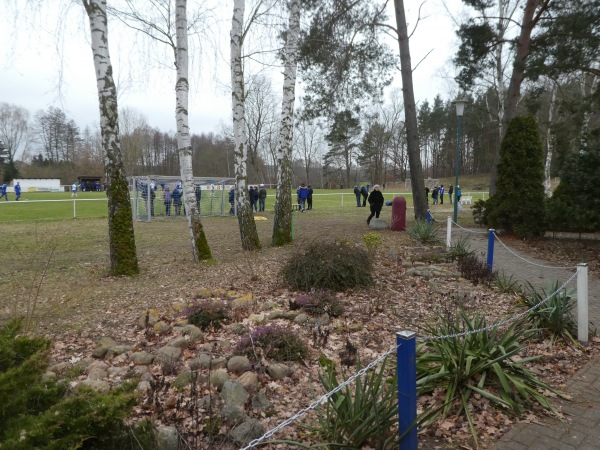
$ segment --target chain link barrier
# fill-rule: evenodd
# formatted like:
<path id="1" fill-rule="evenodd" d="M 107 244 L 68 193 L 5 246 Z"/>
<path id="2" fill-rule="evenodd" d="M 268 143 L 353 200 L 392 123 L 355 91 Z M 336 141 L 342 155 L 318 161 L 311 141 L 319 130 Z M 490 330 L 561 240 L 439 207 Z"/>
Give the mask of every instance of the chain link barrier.
<path id="1" fill-rule="evenodd" d="M 528 260 L 525 258 L 519 255 L 512 250 L 505 244 L 501 241 L 497 234 L 494 231 L 494 236 L 503 247 L 510 253 L 523 261 L 535 266 L 543 268 L 552 269 L 564 269 L 571 270 L 576 268 L 576 266 L 551 266 L 539 264 Z"/>
<path id="2" fill-rule="evenodd" d="M 466 228 L 461 226 L 453 220 L 451 220 L 452 224 L 465 231 L 472 234 L 488 234 L 488 231 L 479 231 Z"/>
<path id="3" fill-rule="evenodd" d="M 239 450 L 248 450 L 255 447 L 274 435 L 279 431 L 318 407 L 342 389 L 352 383 L 357 379 L 376 366 L 386 358 L 397 350 L 400 347 L 396 345 L 383 354 L 331 391 L 325 394 L 305 408 L 299 411 L 291 417 L 281 423 L 258 438 L 253 440 L 246 446 Z M 533 311 L 539 308 L 564 289 L 575 280 L 578 274 L 577 270 L 574 274 L 552 293 L 534 306 L 516 315 L 482 328 L 448 335 L 438 336 L 429 336 L 416 338 L 418 342 L 429 342 L 437 340 L 444 340 L 463 337 L 478 333 L 491 331 L 519 320 L 526 316 Z M 576 269 L 576 267 L 556 267 L 540 265 L 527 260 L 514 252 L 503 243 L 494 232 L 495 238 L 512 254 L 522 260 L 531 264 L 546 268 L 563 269 Z M 464 230 L 471 233 L 481 233 L 464 228 L 452 221 L 455 225 Z M 432 215 L 432 219 L 436 220 Z"/>
<path id="4" fill-rule="evenodd" d="M 252 440 L 247 446 L 242 448 L 241 450 L 247 450 L 258 445 L 266 439 L 268 439 L 280 430 L 292 423 L 309 412 L 315 409 L 336 393 L 373 368 L 381 362 L 388 356 L 396 351 L 399 347 L 399 345 L 395 345 L 376 359 L 331 391 L 325 394 L 305 408 L 301 410 L 286 420 L 267 432 L 259 438 Z"/>

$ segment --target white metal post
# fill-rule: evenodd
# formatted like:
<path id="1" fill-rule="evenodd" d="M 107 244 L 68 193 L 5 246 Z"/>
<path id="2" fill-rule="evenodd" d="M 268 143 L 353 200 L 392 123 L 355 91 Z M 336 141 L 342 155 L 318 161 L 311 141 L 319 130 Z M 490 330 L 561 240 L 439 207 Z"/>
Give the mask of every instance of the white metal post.
<path id="1" fill-rule="evenodd" d="M 577 265 L 577 306 L 578 328 L 578 339 L 581 343 L 588 344 L 588 263 L 581 263 Z"/>
<path id="2" fill-rule="evenodd" d="M 73 200 L 73 217 L 75 220 L 76 216 L 76 202 L 77 201 Z"/>
<path id="3" fill-rule="evenodd" d="M 451 242 L 452 224 L 452 219 L 449 215 L 447 218 L 447 233 L 446 240 L 447 250 L 449 250 L 451 246 Z"/>

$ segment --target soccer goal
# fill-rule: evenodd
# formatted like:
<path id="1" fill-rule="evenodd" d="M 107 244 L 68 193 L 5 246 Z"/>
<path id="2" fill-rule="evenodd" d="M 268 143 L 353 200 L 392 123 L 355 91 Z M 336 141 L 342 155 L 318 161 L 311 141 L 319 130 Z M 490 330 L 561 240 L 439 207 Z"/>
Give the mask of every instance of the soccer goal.
<path id="1" fill-rule="evenodd" d="M 427 178 L 424 181 L 425 186 L 429 188 L 429 189 L 433 189 L 434 186 L 439 186 L 439 179 Z M 413 191 L 412 190 L 411 179 L 409 178 L 405 180 L 405 189 L 409 192 Z"/>
<path id="2" fill-rule="evenodd" d="M 132 201 L 133 217 L 135 221 L 169 220 L 185 217 L 185 211 L 182 182 L 180 177 L 172 176 L 165 176 L 150 175 L 131 177 L 129 187 Z M 230 188 L 235 185 L 235 179 L 229 178 L 194 177 L 193 181 L 196 203 L 201 216 L 228 216 L 231 207 L 228 200 Z"/>

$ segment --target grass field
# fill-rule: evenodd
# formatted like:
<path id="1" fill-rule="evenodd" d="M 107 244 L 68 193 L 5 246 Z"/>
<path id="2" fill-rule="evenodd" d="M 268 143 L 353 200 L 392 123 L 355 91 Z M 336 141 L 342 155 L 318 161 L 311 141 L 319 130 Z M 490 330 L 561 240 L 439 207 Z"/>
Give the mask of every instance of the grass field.
<path id="1" fill-rule="evenodd" d="M 78 193 L 77 198 L 72 198 L 70 193 L 50 193 L 46 192 L 24 194 L 19 202 L 11 201 L 0 201 L 0 223 L 57 220 L 107 218 L 106 194 L 102 192 L 94 192 Z M 315 209 L 331 209 L 334 213 L 339 208 L 347 209 L 356 208 L 356 202 L 354 194 L 349 190 L 324 190 L 316 189 L 313 195 L 313 204 Z M 388 189 L 383 193 L 386 201 L 396 196 L 405 196 L 409 208 L 413 206 L 412 194 L 399 189 Z M 156 216 L 164 215 L 164 207 L 161 198 L 162 194 L 159 190 L 155 200 Z M 480 198 L 488 198 L 487 192 L 463 190 L 463 195 L 472 195 L 474 201 Z M 266 205 L 267 212 L 272 212 L 275 199 L 275 190 L 269 190 Z M 435 215 L 447 205 L 432 206 L 432 213 Z M 207 198 L 203 198 L 201 208 L 208 208 Z M 144 208 L 140 208 L 139 215 L 145 214 Z M 220 214 L 220 206 L 216 206 L 215 210 Z M 227 205 L 225 212 L 229 211 Z"/>

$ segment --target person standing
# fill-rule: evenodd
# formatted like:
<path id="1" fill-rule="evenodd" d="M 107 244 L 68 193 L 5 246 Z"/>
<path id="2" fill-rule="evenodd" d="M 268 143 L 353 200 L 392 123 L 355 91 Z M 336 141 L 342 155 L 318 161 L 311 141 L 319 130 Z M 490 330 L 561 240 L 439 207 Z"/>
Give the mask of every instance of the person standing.
<path id="1" fill-rule="evenodd" d="M 298 198 L 299 208 L 301 212 L 304 212 L 306 203 L 306 199 L 308 198 L 308 190 L 305 183 L 301 183 L 301 186 L 298 188 L 297 193 Z"/>
<path id="2" fill-rule="evenodd" d="M 436 205 L 438 201 L 438 196 L 439 190 L 438 186 L 435 186 L 432 191 L 432 201 L 433 205 Z"/>
<path id="3" fill-rule="evenodd" d="M 452 197 L 454 190 L 453 191 L 453 187 L 452 183 L 449 187 L 448 192 L 450 204 L 452 204 L 453 200 Z"/>
<path id="4" fill-rule="evenodd" d="M 265 209 L 265 204 L 267 195 L 267 191 L 264 184 L 260 184 L 259 195 L 259 211 L 264 213 Z"/>
<path id="5" fill-rule="evenodd" d="M 440 203 L 441 204 L 445 203 L 444 202 L 444 187 L 443 183 L 440 187 L 439 191 Z"/>
<path id="6" fill-rule="evenodd" d="M 166 215 L 169 216 L 171 215 L 171 207 L 172 197 L 169 186 L 165 186 L 163 193 L 163 203 L 164 201 Z"/>
<path id="7" fill-rule="evenodd" d="M 379 218 L 381 210 L 383 206 L 384 202 L 384 198 L 380 190 L 380 186 L 377 184 L 373 186 L 373 190 L 368 197 L 368 201 L 370 205 L 370 209 L 371 213 L 367 220 L 367 224 L 370 224 L 370 222 L 373 217 Z"/>
<path id="8" fill-rule="evenodd" d="M 249 186 L 248 191 L 248 196 L 250 204 L 251 210 L 256 210 L 255 196 L 254 193 L 254 186 Z"/>
<path id="9" fill-rule="evenodd" d="M 254 211 L 258 213 L 259 198 L 260 200 L 259 187 L 255 185 L 253 194 L 254 196 Z"/>
<path id="10" fill-rule="evenodd" d="M 366 187 L 365 186 L 361 186 L 360 189 L 361 194 L 363 198 L 362 207 L 366 207 L 366 204 L 368 196 L 368 191 Z"/>
<path id="11" fill-rule="evenodd" d="M 75 183 L 74 182 L 71 186 L 71 190 L 72 194 L 71 197 L 77 197 L 77 184 Z"/>
<path id="12" fill-rule="evenodd" d="M 197 209 L 198 213 L 200 213 L 200 209 L 201 197 L 202 194 L 201 189 L 201 185 L 198 184 L 194 186 L 195 196 Z"/>
<path id="13" fill-rule="evenodd" d="M 426 200 L 428 205 L 429 201 L 429 197 L 430 189 L 426 186 L 425 185 Z"/>
<path id="14" fill-rule="evenodd" d="M 14 188 L 15 193 L 16 197 L 16 201 L 19 201 L 19 199 L 21 195 L 21 189 L 20 184 L 18 181 Z"/>
<path id="15" fill-rule="evenodd" d="M 5 200 L 8 201 L 7 188 L 7 184 L 5 183 L 3 183 L 0 189 L 1 195 L 0 194 L 0 199 L 3 197 L 5 197 Z"/>
<path id="16" fill-rule="evenodd" d="M 456 188 L 456 192 L 457 202 L 460 203 L 461 195 L 461 190 L 459 185 L 457 185 Z"/>
<path id="17" fill-rule="evenodd" d="M 229 214 L 233 216 L 234 214 L 235 216 L 235 205 L 234 207 L 235 199 L 235 186 L 231 186 L 228 197 L 228 200 L 231 207 L 230 208 Z"/>
<path id="18" fill-rule="evenodd" d="M 173 191 L 172 196 L 173 203 L 175 210 L 175 214 L 180 216 L 181 212 L 182 201 L 183 191 L 181 185 L 181 183 L 178 183 Z"/>
<path id="19" fill-rule="evenodd" d="M 357 187 L 359 186 L 354 186 L 354 191 L 353 191 L 356 198 L 357 207 L 360 207 L 361 205 L 361 193 L 359 188 Z"/>
<path id="20" fill-rule="evenodd" d="M 308 192 L 307 203 L 307 209 L 312 211 L 313 188 L 312 190 L 311 184 L 310 186 L 309 184 L 307 188 Z"/>

